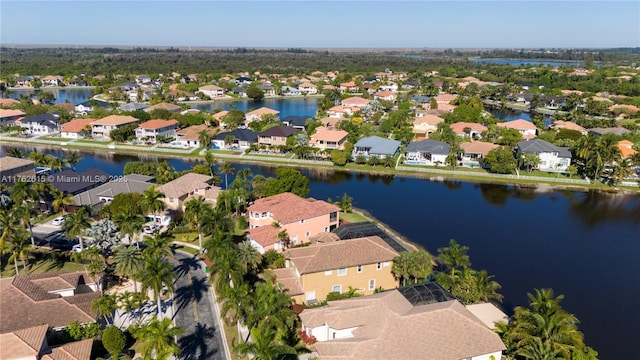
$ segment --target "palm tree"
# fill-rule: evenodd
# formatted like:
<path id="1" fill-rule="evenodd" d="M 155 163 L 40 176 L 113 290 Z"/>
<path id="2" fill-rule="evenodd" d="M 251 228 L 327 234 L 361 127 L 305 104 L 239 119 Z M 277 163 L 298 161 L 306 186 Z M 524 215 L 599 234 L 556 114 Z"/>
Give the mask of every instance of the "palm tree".
<path id="1" fill-rule="evenodd" d="M 250 299 L 251 309 L 247 314 L 244 322 L 247 327 L 251 329 L 261 326 L 270 326 L 279 329 L 283 329 L 289 325 L 294 324 L 296 315 L 291 310 L 291 297 L 281 292 L 273 283 L 261 283 L 257 284 L 255 290 L 252 294 Z"/>
<path id="2" fill-rule="evenodd" d="M 63 229 L 65 233 L 70 237 L 77 237 L 82 251 L 84 248 L 83 235 L 85 231 L 91 227 L 91 219 L 87 209 L 84 207 L 80 207 L 76 212 L 67 214 L 64 216 L 65 220 L 63 224 Z"/>
<path id="3" fill-rule="evenodd" d="M 150 256 L 145 259 L 145 264 L 144 269 L 140 272 L 139 279 L 142 284 L 142 290 L 145 294 L 150 289 L 152 290 L 156 303 L 158 316 L 161 312 L 161 298 L 160 298 L 163 288 L 166 288 L 169 292 L 173 292 L 174 288 L 174 282 L 177 277 L 173 270 L 173 266 L 169 263 L 163 260 L 161 256 L 156 255 L 154 256 Z"/>
<path id="4" fill-rule="evenodd" d="M 202 197 L 198 196 L 191 199 L 185 203 L 184 220 L 188 222 L 191 227 L 196 229 L 198 233 L 199 245 L 201 252 L 203 247 L 202 239 L 203 235 L 202 233 L 203 221 L 205 217 L 205 213 L 210 206 L 206 203 Z"/>
<path id="5" fill-rule="evenodd" d="M 7 154 L 8 156 L 18 158 L 24 158 L 26 155 L 26 153 L 22 150 L 16 147 L 12 147 L 8 150 Z"/>
<path id="6" fill-rule="evenodd" d="M 198 138 L 203 148 L 208 148 L 211 144 L 212 137 L 211 136 L 207 130 L 206 128 L 198 133 Z"/>
<path id="7" fill-rule="evenodd" d="M 35 151 L 29 154 L 29 159 L 33 161 L 38 166 L 43 166 L 46 162 L 45 154 L 41 152 L 37 151 Z"/>
<path id="8" fill-rule="evenodd" d="M 26 272 L 26 261 L 31 244 L 28 243 L 26 234 L 22 231 L 16 232 L 16 236 L 13 237 L 10 252 L 9 262 L 13 261 L 15 266 L 16 276 L 19 276 L 18 260 L 22 261 L 24 271 Z"/>
<path id="9" fill-rule="evenodd" d="M 64 215 L 66 212 L 66 206 L 75 204 L 73 197 L 73 195 L 62 191 L 55 190 L 51 192 L 52 198 L 53 196 L 52 202 L 52 206 L 55 212 L 60 212 L 61 209 Z"/>
<path id="10" fill-rule="evenodd" d="M 224 293 L 224 291 L 235 284 L 239 284 L 241 281 L 244 274 L 244 269 L 238 258 L 237 250 L 233 248 L 233 244 L 223 243 L 219 246 L 213 247 L 208 247 L 207 255 L 212 263 L 209 268 L 214 287 L 217 293 Z"/>
<path id="11" fill-rule="evenodd" d="M 149 212 L 154 214 L 154 222 L 157 221 L 158 213 L 165 209 L 165 204 L 163 200 L 161 200 L 165 197 L 163 193 L 157 190 L 155 186 L 151 186 L 143 192 L 142 197 L 140 201 L 140 205 L 145 212 Z"/>
<path id="12" fill-rule="evenodd" d="M 497 292 L 502 287 L 497 281 L 493 280 L 494 276 L 488 274 L 486 270 L 482 270 L 474 273 L 474 277 L 475 297 L 477 301 L 487 302 L 491 300 L 502 302 L 503 296 Z"/>
<path id="13" fill-rule="evenodd" d="M 214 173 L 213 169 L 216 164 L 216 160 L 214 156 L 213 151 L 209 150 L 205 152 L 204 157 L 204 161 L 210 172 L 210 176 L 214 178 Z"/>
<path id="14" fill-rule="evenodd" d="M 4 254 L 4 247 L 6 242 L 14 238 L 17 234 L 20 228 L 20 218 L 15 211 L 11 211 L 7 209 L 2 209 L 0 212 L 0 254 Z M 1 255 L 0 260 L 1 262 Z M 0 266 L 1 269 L 1 263 Z"/>
<path id="15" fill-rule="evenodd" d="M 35 239 L 33 235 L 32 223 L 31 222 L 31 217 L 33 213 L 33 206 L 27 203 L 23 203 L 13 208 L 13 211 L 15 215 L 20 221 L 29 231 L 32 246 L 36 247 L 35 243 Z"/>
<path id="16" fill-rule="evenodd" d="M 249 284 L 243 282 L 227 289 L 219 296 L 221 304 L 222 302 L 221 312 L 221 316 L 228 326 L 231 326 L 244 318 L 249 310 L 249 299 L 250 293 Z"/>
<path id="17" fill-rule="evenodd" d="M 287 354 L 296 355 L 296 350 L 290 346 L 279 343 L 276 339 L 277 338 L 277 334 L 276 330 L 268 326 L 262 326 L 251 329 L 250 334 L 251 340 L 237 345 L 234 350 L 234 351 L 243 356 L 251 354 L 253 359 L 260 360 L 267 360 L 278 359 Z"/>
<path id="18" fill-rule="evenodd" d="M 99 298 L 94 300 L 91 305 L 91 311 L 98 311 L 98 316 L 104 317 L 106 323 L 110 324 L 108 319 L 112 317 L 114 312 L 117 308 L 117 304 L 116 300 L 115 295 L 104 295 Z"/>
<path id="19" fill-rule="evenodd" d="M 235 170 L 232 164 L 228 162 L 223 162 L 223 163 L 219 171 L 221 172 L 219 173 L 225 174 L 225 190 L 228 189 L 228 174 L 232 174 L 236 171 Z"/>
<path id="20" fill-rule="evenodd" d="M 13 201 L 18 204 L 23 204 L 34 201 L 38 199 L 38 195 L 37 191 L 33 187 L 33 182 L 29 182 L 21 180 L 17 180 L 14 184 L 10 192 L 10 196 Z"/>
<path id="21" fill-rule="evenodd" d="M 76 165 L 83 159 L 81 155 L 76 151 L 72 151 L 74 152 L 70 152 L 64 159 L 64 162 L 70 165 L 75 172 L 76 169 Z"/>
<path id="22" fill-rule="evenodd" d="M 116 263 L 115 270 L 116 274 L 126 277 L 132 280 L 134 285 L 134 290 L 137 294 L 137 284 L 136 279 L 143 268 L 145 264 L 142 254 L 139 248 L 128 246 L 130 247 L 121 247 L 117 249 L 114 254 L 114 262 Z"/>
<path id="23" fill-rule="evenodd" d="M 181 336 L 184 332 L 181 328 L 173 326 L 172 320 L 168 318 L 160 320 L 154 316 L 151 321 L 146 325 L 142 326 L 134 326 L 132 333 L 135 339 L 139 341 L 142 345 L 142 353 L 144 359 L 148 359 L 165 360 L 172 355 L 177 355 L 180 349 L 175 340 L 177 336 Z"/>
<path id="24" fill-rule="evenodd" d="M 449 247 L 441 248 L 438 249 L 438 255 L 437 260 L 448 267 L 450 270 L 450 276 L 453 277 L 455 276 L 455 269 L 467 267 L 471 265 L 469 258 L 467 254 L 469 248 L 465 246 L 461 246 L 452 238 L 449 243 Z"/>
<path id="25" fill-rule="evenodd" d="M 137 240 L 137 236 L 143 228 L 145 221 L 143 216 L 134 212 L 132 208 L 128 208 L 123 212 L 118 214 L 114 217 L 114 221 L 119 228 L 121 233 L 125 234 L 129 237 L 130 243 L 132 239 L 136 241 L 137 248 L 139 248 L 139 243 Z"/>
<path id="26" fill-rule="evenodd" d="M 63 167 L 63 163 L 62 160 L 52 155 L 45 155 L 45 162 L 46 166 L 53 170 L 57 171 L 61 171 Z"/>
<path id="27" fill-rule="evenodd" d="M 248 241 L 242 241 L 238 246 L 238 258 L 240 262 L 245 268 L 245 273 L 253 270 L 257 269 L 258 265 L 262 262 L 262 256 L 254 246 Z"/>
<path id="28" fill-rule="evenodd" d="M 406 286 L 406 281 L 410 276 L 410 270 L 411 264 L 410 259 L 409 252 L 403 252 L 397 256 L 393 260 L 392 273 L 396 279 L 402 283 L 402 286 Z"/>
<path id="29" fill-rule="evenodd" d="M 169 257 L 173 257 L 173 254 L 171 246 L 174 239 L 165 233 L 158 232 L 152 236 L 144 236 L 143 243 L 147 245 L 147 248 L 143 250 L 143 255 L 147 257 L 161 256 L 165 255 Z"/>

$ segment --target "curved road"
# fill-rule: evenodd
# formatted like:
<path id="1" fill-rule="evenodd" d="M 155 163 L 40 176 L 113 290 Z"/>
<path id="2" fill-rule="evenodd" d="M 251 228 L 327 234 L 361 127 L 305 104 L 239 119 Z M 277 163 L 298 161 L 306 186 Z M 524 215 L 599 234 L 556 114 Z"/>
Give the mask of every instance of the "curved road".
<path id="1" fill-rule="evenodd" d="M 224 340 L 214 306 L 213 292 L 208 283 L 203 263 L 191 254 L 177 251 L 173 260 L 175 271 L 179 277 L 174 285 L 175 289 L 174 301 L 175 311 L 174 320 L 177 326 L 184 330 L 184 335 L 177 340 L 181 350 L 178 359 L 184 360 L 227 359 Z"/>

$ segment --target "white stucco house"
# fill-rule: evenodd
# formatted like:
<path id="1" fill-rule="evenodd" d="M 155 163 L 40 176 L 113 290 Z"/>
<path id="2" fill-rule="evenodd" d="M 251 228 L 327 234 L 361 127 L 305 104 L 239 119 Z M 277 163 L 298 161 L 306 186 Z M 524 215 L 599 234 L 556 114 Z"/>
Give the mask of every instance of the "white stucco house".
<path id="1" fill-rule="evenodd" d="M 560 147 L 540 139 L 531 140 L 519 142 L 517 146 L 518 157 L 522 154 L 534 154 L 538 156 L 540 160 L 537 169 L 544 171 L 557 171 L 564 172 L 571 163 L 571 153 L 569 149 L 564 147 Z"/>
<path id="2" fill-rule="evenodd" d="M 425 165 L 432 166 L 445 165 L 447 157 L 450 153 L 450 145 L 439 141 L 426 139 L 424 140 L 411 142 L 407 147 L 405 154 L 405 164 Z"/>

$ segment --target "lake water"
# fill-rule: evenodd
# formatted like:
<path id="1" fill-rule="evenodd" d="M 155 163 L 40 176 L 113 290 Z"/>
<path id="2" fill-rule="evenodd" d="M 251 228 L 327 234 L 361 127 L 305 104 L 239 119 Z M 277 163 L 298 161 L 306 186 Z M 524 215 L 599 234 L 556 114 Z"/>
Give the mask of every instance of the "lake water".
<path id="1" fill-rule="evenodd" d="M 228 110 L 237 109 L 246 112 L 262 107 L 266 107 L 280 111 L 279 116 L 281 119 L 292 115 L 296 116 L 315 117 L 318 107 L 319 98 L 294 98 L 290 99 L 284 98 L 277 99 L 265 99 L 261 101 L 247 100 L 243 100 L 192 105 L 191 107 L 203 111 L 211 112 L 216 109 Z"/>
<path id="2" fill-rule="evenodd" d="M 76 105 L 88 101 L 94 94 L 94 88 L 68 88 L 52 89 L 42 88 L 37 90 L 31 89 L 12 89 L 9 97 L 15 99 L 19 99 L 21 95 L 29 96 L 35 93 L 44 92 L 52 93 L 56 97 L 55 103 L 63 103 L 68 102 Z"/>
<path id="3" fill-rule="evenodd" d="M 511 186 L 450 181 L 438 182 L 402 176 L 380 176 L 323 169 L 302 170 L 311 179 L 309 196 L 321 199 L 337 199 L 345 193 L 352 197 L 354 206 L 365 210 L 412 241 L 435 253 L 452 238 L 471 248 L 470 255 L 474 268 L 488 270 L 503 287 L 505 310 L 527 303 L 526 293 L 536 288 L 553 288 L 557 294 L 565 294 L 563 306 L 581 320 L 580 328 L 585 334 L 587 344 L 599 350 L 601 359 L 638 359 L 637 340 L 637 325 L 640 319 L 636 308 L 640 301 L 640 195 L 605 195 L 595 192 L 539 191 Z M 78 170 L 98 167 L 111 174 L 121 174 L 125 164 L 139 157 L 126 155 L 82 153 L 84 160 L 78 164 Z M 255 174 L 274 177 L 275 167 L 234 164 L 235 171 L 248 167 Z M 169 163 L 178 170 L 190 169 L 198 160 L 169 159 Z M 142 161 L 158 161 L 159 157 L 147 156 Z M 64 154 L 62 150 L 44 150 L 45 153 Z M 0 147 L 0 153 L 7 149 Z"/>
<path id="4" fill-rule="evenodd" d="M 548 61 L 540 60 L 518 59 L 469 59 L 469 61 L 479 63 L 519 66 L 524 65 L 541 66 L 539 65 L 559 67 L 564 66 L 584 66 L 584 62 L 578 61 Z M 601 63 L 597 62 L 594 62 L 594 65 L 601 66 Z"/>

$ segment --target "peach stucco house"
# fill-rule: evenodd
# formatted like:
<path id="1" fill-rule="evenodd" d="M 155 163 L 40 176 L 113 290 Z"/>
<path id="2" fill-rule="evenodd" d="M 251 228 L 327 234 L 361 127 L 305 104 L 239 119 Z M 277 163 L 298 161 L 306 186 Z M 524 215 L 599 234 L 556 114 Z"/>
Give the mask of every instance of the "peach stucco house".
<path id="1" fill-rule="evenodd" d="M 286 246 L 278 237 L 278 233 L 286 231 L 291 244 L 299 244 L 309 242 L 309 237 L 324 232 L 328 232 L 336 228 L 339 223 L 339 208 L 324 201 L 311 198 L 306 199 L 291 193 L 284 193 L 264 198 L 258 200 L 248 208 L 249 218 L 249 229 L 247 233 L 248 239 L 256 249 L 262 253 L 270 249 L 281 250 Z M 278 227 L 273 225 L 278 223 Z"/>
<path id="2" fill-rule="evenodd" d="M 349 133 L 343 130 L 330 130 L 323 126 L 319 126 L 316 130 L 314 134 L 310 136 L 309 145 L 312 147 L 322 150 L 334 150 L 332 149 L 344 150 L 344 144 L 346 140 Z"/>

